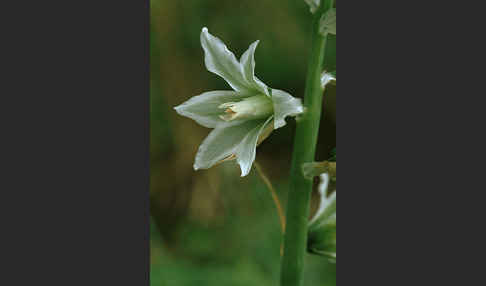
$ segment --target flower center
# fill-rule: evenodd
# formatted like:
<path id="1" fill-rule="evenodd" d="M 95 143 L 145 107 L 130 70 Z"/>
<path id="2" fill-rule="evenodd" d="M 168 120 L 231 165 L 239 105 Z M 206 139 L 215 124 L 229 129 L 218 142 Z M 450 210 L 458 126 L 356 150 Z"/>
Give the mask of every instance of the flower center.
<path id="1" fill-rule="evenodd" d="M 228 102 L 220 105 L 218 108 L 224 109 L 224 115 L 220 115 L 220 118 L 226 121 L 229 121 L 237 119 L 250 119 L 263 118 L 268 116 L 273 113 L 273 105 L 271 100 L 268 96 L 264 95 L 258 95 L 256 96 L 249 97 L 237 102 Z"/>

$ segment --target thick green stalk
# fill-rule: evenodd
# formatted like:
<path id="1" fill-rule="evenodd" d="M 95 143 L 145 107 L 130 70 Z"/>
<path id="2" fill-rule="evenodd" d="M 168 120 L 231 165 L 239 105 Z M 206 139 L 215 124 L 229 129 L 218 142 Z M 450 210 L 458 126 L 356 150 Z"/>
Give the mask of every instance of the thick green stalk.
<path id="1" fill-rule="evenodd" d="M 323 13 L 331 8 L 333 4 L 333 0 L 321 0 L 321 5 L 314 15 L 312 26 L 312 44 L 306 83 L 304 99 L 305 112 L 298 121 L 295 135 L 292 161 L 289 196 L 288 195 L 286 231 L 284 242 L 284 253 L 281 272 L 281 286 L 301 286 L 303 281 L 304 257 L 306 252 L 307 240 L 307 228 L 310 204 L 310 199 L 312 188 L 312 180 L 304 178 L 302 171 L 302 164 L 308 162 L 314 161 L 317 140 L 320 120 L 323 94 L 320 81 L 327 38 L 319 34 L 319 25 L 320 19 Z"/>

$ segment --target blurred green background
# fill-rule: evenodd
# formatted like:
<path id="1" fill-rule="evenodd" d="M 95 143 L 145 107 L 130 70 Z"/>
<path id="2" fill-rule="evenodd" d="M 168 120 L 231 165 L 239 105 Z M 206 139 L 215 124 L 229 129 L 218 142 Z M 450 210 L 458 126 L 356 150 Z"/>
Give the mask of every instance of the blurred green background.
<path id="1" fill-rule="evenodd" d="M 308 55 L 310 51 L 310 34 L 311 15 L 304 0 L 186 0 L 182 1 L 151 0 L 151 51 L 150 55 L 151 81 L 150 203 L 151 221 L 151 286 L 191 286 L 222 285 L 226 286 L 279 285 L 281 232 L 277 213 L 270 194 L 254 169 L 247 177 L 241 178 L 238 165 L 234 162 L 227 162 L 207 170 L 194 171 L 192 167 L 198 146 L 210 131 L 187 118 L 177 115 L 173 107 L 205 91 L 231 89 L 223 80 L 205 69 L 199 35 L 205 25 L 212 34 L 222 39 L 238 58 L 254 40 L 261 40 L 255 55 L 257 76 L 269 86 L 287 91 L 296 97 L 303 97 Z M 286 202 L 295 120 L 288 117 L 286 126 L 273 132 L 257 149 L 257 160 L 276 188 L 284 207 Z M 325 161 L 336 144 L 335 87 L 331 87 L 326 91 L 316 159 Z M 320 256 L 307 255 L 305 285 L 335 285 L 336 266 Z M 327 70 L 335 70 L 335 38 L 331 38 L 327 56 Z M 313 209 L 318 197 L 314 196 Z"/>

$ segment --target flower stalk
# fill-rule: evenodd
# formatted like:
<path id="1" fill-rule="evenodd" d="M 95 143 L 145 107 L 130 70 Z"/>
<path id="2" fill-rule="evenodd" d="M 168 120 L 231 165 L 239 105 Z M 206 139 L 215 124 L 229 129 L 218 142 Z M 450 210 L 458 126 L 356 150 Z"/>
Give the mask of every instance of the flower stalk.
<path id="1" fill-rule="evenodd" d="M 315 153 L 322 107 L 323 91 L 321 84 L 321 76 L 327 39 L 327 34 L 324 36 L 319 33 L 321 16 L 333 7 L 333 0 L 321 0 L 320 6 L 313 15 L 312 30 L 312 43 L 305 89 L 304 102 L 305 111 L 297 123 L 292 160 L 289 195 L 288 196 L 286 231 L 284 241 L 284 253 L 281 272 L 281 286 L 301 286 L 303 282 L 304 259 L 307 245 L 307 229 L 312 187 L 312 180 L 305 177 L 302 171 L 302 165 L 307 162 L 315 161 Z"/>

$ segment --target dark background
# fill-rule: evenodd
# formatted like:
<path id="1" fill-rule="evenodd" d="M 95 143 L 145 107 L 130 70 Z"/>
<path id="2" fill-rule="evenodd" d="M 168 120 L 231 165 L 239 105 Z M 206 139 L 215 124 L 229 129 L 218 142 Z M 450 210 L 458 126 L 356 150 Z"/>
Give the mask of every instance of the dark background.
<path id="1" fill-rule="evenodd" d="M 192 167 L 198 146 L 210 131 L 190 119 L 177 115 L 173 108 L 191 97 L 206 91 L 231 89 L 222 79 L 206 70 L 199 37 L 202 27 L 206 26 L 212 34 L 222 39 L 238 59 L 253 41 L 261 40 L 255 55 L 257 76 L 270 87 L 284 90 L 296 97 L 303 97 L 308 56 L 310 51 L 310 34 L 311 14 L 305 1 L 286 0 L 282 1 L 266 0 L 231 1 L 209 0 L 173 1 L 151 0 L 151 63 L 150 127 L 151 131 L 150 150 L 150 195 L 152 224 L 151 237 L 151 284 L 155 286 L 168 285 L 196 286 L 215 285 L 278 285 L 280 268 L 280 253 L 281 233 L 277 213 L 269 192 L 254 169 L 248 176 L 241 178 L 238 165 L 234 162 L 227 162 L 207 170 L 194 171 Z M 272 182 L 285 208 L 295 123 L 294 118 L 287 118 L 288 125 L 276 131 L 258 147 L 256 159 Z M 336 144 L 335 113 L 335 87 L 330 87 L 326 95 L 317 151 L 317 160 L 325 160 Z M 306 285 L 333 285 L 335 281 L 335 266 L 322 257 L 307 255 Z M 330 49 L 329 63 L 331 67 L 335 67 L 335 49 Z"/>
<path id="2" fill-rule="evenodd" d="M 2 78 L 0 86 L 0 167 L 2 171 L 0 178 L 0 262 L 4 266 L 0 273 L 0 285 L 148 285 L 149 277 L 149 57 L 149 1 L 89 1 L 73 2 L 28 0 L 21 2 L 2 2 L 0 6 L 2 43 L 0 50 Z"/>

